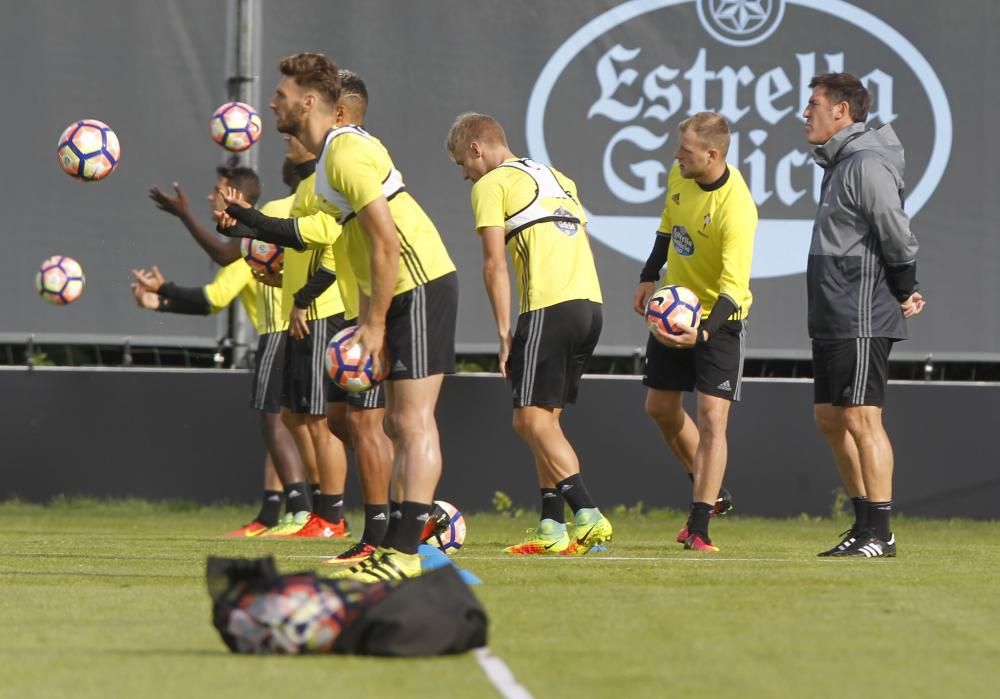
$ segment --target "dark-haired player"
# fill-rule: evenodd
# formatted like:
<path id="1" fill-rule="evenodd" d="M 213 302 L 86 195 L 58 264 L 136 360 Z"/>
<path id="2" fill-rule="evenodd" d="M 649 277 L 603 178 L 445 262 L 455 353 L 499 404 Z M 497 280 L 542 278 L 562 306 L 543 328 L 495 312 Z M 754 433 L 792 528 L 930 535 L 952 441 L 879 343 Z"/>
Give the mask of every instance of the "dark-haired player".
<path id="1" fill-rule="evenodd" d="M 337 126 L 336 110 L 342 84 L 335 63 L 322 54 L 304 53 L 281 60 L 279 67 L 282 76 L 271 104 L 282 132 L 293 134 L 319 158 L 316 187 L 321 209 L 333 215 L 343 227 L 345 252 L 363 298 L 356 337 L 362 349 L 361 361 L 380 361 L 386 349 L 391 361 L 387 383 L 386 427 L 394 447 L 394 494 L 402 492 L 398 528 L 390 530 L 377 552 L 347 573 L 362 581 L 408 578 L 422 572 L 417 547 L 430 512 L 441 467 L 440 445 L 434 411 L 444 374 L 454 370 L 454 337 L 457 308 L 457 274 L 436 227 L 405 188 L 403 180 L 383 145 L 359 126 Z M 298 248 L 330 244 L 330 239 L 315 238 L 296 226 L 287 234 L 273 237 L 271 241 Z M 235 199 L 225 212 L 252 225 L 254 210 L 241 208 Z"/>
<path id="2" fill-rule="evenodd" d="M 151 271 L 134 270 L 133 292 L 139 306 L 156 311 L 207 315 L 221 310 L 238 296 L 260 337 L 251 395 L 251 406 L 260 412 L 262 433 L 268 452 L 265 468 L 265 489 L 261 510 L 251 522 L 227 534 L 232 537 L 256 536 L 278 524 L 284 495 L 289 512 L 311 511 L 310 495 L 302 463 L 291 436 L 280 419 L 281 366 L 287 325 L 282 316 L 280 295 L 269 287 L 254 280 L 249 265 L 240 258 L 238 241 L 222 240 L 202 227 L 193 214 L 179 185 L 174 182 L 175 196 L 168 195 L 155 188 L 149 194 L 159 208 L 178 217 L 214 261 L 223 265 L 212 282 L 202 287 L 182 287 L 165 281 L 155 265 Z M 220 186 L 235 186 L 256 200 L 261 189 L 255 172 L 248 168 L 219 168 L 214 190 L 209 199 L 215 199 Z M 288 214 L 290 198 L 265 203 L 262 209 L 274 215 Z"/>

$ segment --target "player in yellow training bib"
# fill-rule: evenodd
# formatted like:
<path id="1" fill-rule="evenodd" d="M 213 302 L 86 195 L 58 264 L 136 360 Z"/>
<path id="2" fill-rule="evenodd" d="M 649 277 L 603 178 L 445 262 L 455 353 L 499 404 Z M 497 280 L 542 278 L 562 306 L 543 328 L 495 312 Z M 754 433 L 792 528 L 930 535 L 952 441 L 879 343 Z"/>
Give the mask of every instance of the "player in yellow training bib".
<path id="1" fill-rule="evenodd" d="M 272 218 L 243 207 L 237 201 L 232 209 L 233 215 L 259 238 L 284 245 L 287 250 L 301 250 L 305 253 L 321 252 L 321 267 L 294 296 L 296 308 L 304 308 L 335 281 L 343 304 L 345 323 L 355 325 L 361 312 L 358 286 L 346 253 L 344 236 L 340 235 L 341 229 L 329 214 L 320 211 L 320 200 L 311 184 L 308 199 L 300 209 L 296 218 Z M 356 453 L 365 506 L 365 527 L 360 541 L 326 563 L 339 564 L 355 564 L 371 555 L 384 538 L 391 515 L 389 500 L 389 484 L 392 466 L 392 444 L 384 432 L 385 388 L 381 383 L 361 393 L 349 393 L 346 397 L 346 416 L 332 410 L 334 403 L 328 404 L 331 429 L 338 433 L 335 423 L 337 413 L 345 420 Z M 363 124 L 368 104 L 367 88 L 359 76 L 351 71 L 341 69 L 338 73 L 341 80 L 341 90 L 335 110 L 336 125 Z M 315 156 L 304 149 L 296 138 L 286 134 L 286 138 L 306 152 L 312 165 L 310 182 L 315 183 Z M 227 234 L 246 233 L 237 225 L 224 229 Z M 333 385 L 331 380 L 327 395 L 333 395 Z M 392 511 L 399 511 L 399 503 L 394 503 Z"/>
<path id="2" fill-rule="evenodd" d="M 586 216 L 573 182 L 554 168 L 513 156 L 501 125 L 492 117 L 474 113 L 460 114 L 448 133 L 447 149 L 467 180 L 473 181 L 471 197 L 476 229 L 482 240 L 486 291 L 494 313 L 500 346 L 500 371 L 513 387 L 514 428 L 531 448 L 536 465 L 542 506 L 539 525 L 525 542 L 505 548 L 509 554 L 582 554 L 611 540 L 612 525 L 594 504 L 580 473 L 579 458 L 561 430 L 560 419 L 565 404 L 575 402 L 581 376 L 598 342 L 602 325 L 600 284 L 586 230 Z M 504 247 L 510 251 L 518 286 L 519 310 L 516 332 L 511 334 L 510 288 Z M 574 513 L 575 531 L 570 537 L 563 513 L 567 502 Z"/>
<path id="3" fill-rule="evenodd" d="M 386 424 L 395 450 L 393 478 L 401 504 L 380 547 L 368 558 L 344 574 L 365 582 L 414 577 L 422 572 L 417 546 L 432 507 L 441 469 L 440 445 L 434 412 L 444 374 L 454 371 L 454 339 L 457 310 L 457 278 L 455 268 L 433 223 L 405 188 L 404 181 L 383 145 L 358 125 L 339 126 L 335 112 L 342 85 L 335 62 L 320 53 L 303 53 L 283 59 L 278 66 L 282 76 L 271 104 L 277 118 L 278 131 L 296 136 L 318 159 L 315 188 L 322 209 L 341 224 L 345 253 L 362 296 L 356 341 L 362 348 L 361 362 L 370 357 L 379 363 L 388 352 Z M 299 228 L 305 247 L 315 243 Z"/>
<path id="4" fill-rule="evenodd" d="M 688 549 L 717 552 L 708 534 L 709 517 L 731 509 L 731 497 L 722 485 L 727 460 L 726 431 L 731 402 L 739 400 L 742 369 L 746 344 L 746 324 L 752 299 L 749 286 L 754 237 L 758 217 L 756 206 L 739 171 L 725 162 L 731 136 L 727 121 L 715 113 L 701 112 L 680 123 L 675 165 L 670 170 L 664 210 L 655 243 L 634 296 L 634 310 L 641 315 L 654 291 L 661 269 L 666 262 L 666 284 L 689 287 L 702 302 L 704 319 L 699 328 L 687 328 L 682 334 L 661 339 L 650 334 L 643 382 L 648 388 L 645 409 L 694 483 L 689 520 L 676 539 Z M 682 394 L 696 389 L 698 397 L 697 426 L 683 409 Z"/>

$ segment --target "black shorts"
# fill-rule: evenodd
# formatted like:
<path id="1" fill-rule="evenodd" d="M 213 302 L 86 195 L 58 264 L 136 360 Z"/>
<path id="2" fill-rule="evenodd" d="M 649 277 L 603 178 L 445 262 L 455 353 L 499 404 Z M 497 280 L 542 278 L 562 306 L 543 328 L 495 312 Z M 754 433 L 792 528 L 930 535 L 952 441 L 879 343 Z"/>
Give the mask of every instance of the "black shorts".
<path id="1" fill-rule="evenodd" d="M 515 408 L 530 406 L 559 408 L 576 401 L 580 380 L 598 342 L 602 327 L 602 305 L 588 300 L 572 300 L 519 315 L 507 368 L 513 391 L 513 404 Z"/>
<path id="2" fill-rule="evenodd" d="M 288 336 L 286 343 L 282 398 L 282 405 L 295 413 L 317 415 L 326 415 L 326 402 L 341 402 L 345 400 L 346 392 L 329 379 L 324 366 L 324 355 L 327 344 L 334 334 L 345 326 L 342 313 L 322 319 L 307 321 L 310 333 L 300 340 Z"/>
<path id="3" fill-rule="evenodd" d="M 812 339 L 814 386 L 814 403 L 841 406 L 854 406 L 861 405 L 880 406 L 884 404 L 888 376 L 889 358 L 893 340 L 879 337 L 836 340 Z"/>
<path id="4" fill-rule="evenodd" d="M 384 386 L 380 383 L 360 393 L 348 392 L 346 398 L 347 404 L 351 407 L 359 409 L 384 409 L 386 403 Z"/>
<path id="5" fill-rule="evenodd" d="M 258 346 L 251 390 L 250 404 L 253 409 L 267 413 L 280 413 L 281 405 L 286 333 L 282 332 L 265 333 L 259 336 Z"/>
<path id="6" fill-rule="evenodd" d="M 697 345 L 692 349 L 676 349 L 665 346 L 650 335 L 647 344 L 643 384 L 652 389 L 690 392 L 696 389 L 701 393 L 736 401 L 740 401 L 742 372 L 745 355 L 748 326 L 747 320 L 727 320 L 706 343 Z"/>
<path id="7" fill-rule="evenodd" d="M 453 272 L 393 297 L 386 318 L 386 346 L 391 369 L 387 380 L 418 379 L 437 374 L 449 374 L 455 371 L 455 335 L 458 300 L 458 282 L 457 273 Z"/>

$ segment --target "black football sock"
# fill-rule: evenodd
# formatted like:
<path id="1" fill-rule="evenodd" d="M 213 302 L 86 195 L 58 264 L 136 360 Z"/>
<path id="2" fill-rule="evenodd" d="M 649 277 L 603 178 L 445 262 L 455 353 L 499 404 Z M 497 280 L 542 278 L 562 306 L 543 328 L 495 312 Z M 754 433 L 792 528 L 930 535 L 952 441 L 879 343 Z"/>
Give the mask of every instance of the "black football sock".
<path id="1" fill-rule="evenodd" d="M 343 493 L 339 494 L 321 494 L 317 497 L 314 512 L 327 521 L 332 523 L 336 523 L 340 521 L 342 517 L 343 503 Z"/>
<path id="2" fill-rule="evenodd" d="M 855 516 L 855 520 L 851 530 L 854 533 L 862 532 L 868 528 L 869 522 L 869 502 L 866 496 L 859 496 L 857 497 L 852 497 L 851 500 L 854 510 Z"/>
<path id="3" fill-rule="evenodd" d="M 314 506 L 318 506 L 318 502 L 317 498 L 321 493 L 321 489 L 319 483 L 309 483 L 310 495 L 310 503 Z M 315 512 L 315 509 L 312 510 Z"/>
<path id="4" fill-rule="evenodd" d="M 565 499 L 559 494 L 558 490 L 551 488 L 541 488 L 540 491 L 542 506 L 541 511 L 541 519 L 549 519 L 559 523 L 565 523 Z"/>
<path id="5" fill-rule="evenodd" d="M 402 515 L 401 510 L 401 503 L 390 500 L 389 509 L 389 519 L 387 529 L 382 541 L 381 546 L 385 548 L 393 548 L 398 530 L 400 525 Z"/>
<path id="6" fill-rule="evenodd" d="M 289 484 L 285 489 L 286 507 L 286 512 L 294 514 L 301 512 L 312 512 L 312 501 L 310 494 L 309 485 L 304 481 Z"/>
<path id="7" fill-rule="evenodd" d="M 254 520 L 268 527 L 272 527 L 276 525 L 280 518 L 281 510 L 284 500 L 282 491 L 265 490 L 260 510 Z"/>
<path id="8" fill-rule="evenodd" d="M 433 505 L 405 500 L 401 505 L 401 520 L 394 539 L 393 548 L 403 553 L 416 554 L 420 541 L 420 537 L 427 522 L 428 517 Z"/>
<path id="9" fill-rule="evenodd" d="M 364 507 L 364 514 L 365 520 L 364 529 L 361 540 L 364 543 L 378 546 L 382 544 L 385 538 L 389 524 L 389 504 L 373 505 L 366 505 Z"/>
<path id="10" fill-rule="evenodd" d="M 884 542 L 888 542 L 892 535 L 890 518 L 891 520 L 892 501 L 880 502 L 868 502 L 868 528 L 876 537 Z"/>
<path id="11" fill-rule="evenodd" d="M 557 483 L 557 490 L 565 499 L 574 513 L 582 509 L 589 509 L 596 508 L 585 485 L 581 474 L 577 473 Z"/>
<path id="12" fill-rule="evenodd" d="M 688 529 L 689 535 L 697 533 L 702 536 L 706 543 L 710 542 L 708 535 L 708 527 L 713 505 L 709 503 L 691 502 L 690 515 L 688 523 Z"/>

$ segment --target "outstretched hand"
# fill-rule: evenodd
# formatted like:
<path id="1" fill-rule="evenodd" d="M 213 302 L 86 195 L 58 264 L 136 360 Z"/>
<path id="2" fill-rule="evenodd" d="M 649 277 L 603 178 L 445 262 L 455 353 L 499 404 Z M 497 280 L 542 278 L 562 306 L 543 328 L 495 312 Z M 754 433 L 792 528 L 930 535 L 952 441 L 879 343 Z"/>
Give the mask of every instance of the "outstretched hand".
<path id="1" fill-rule="evenodd" d="M 231 186 L 227 186 L 217 189 L 224 206 L 237 205 L 243 208 L 250 208 L 251 204 L 246 199 L 241 191 Z"/>
<path id="2" fill-rule="evenodd" d="M 131 283 L 131 290 L 137 305 L 141 308 L 149 310 L 156 310 L 159 308 L 160 298 L 158 294 L 149 290 L 144 286 L 138 282 Z"/>
<path id="3" fill-rule="evenodd" d="M 133 269 L 131 272 L 135 282 L 150 292 L 157 293 L 165 282 L 165 278 L 156 265 L 153 265 L 149 271 L 142 269 Z"/>
<path id="4" fill-rule="evenodd" d="M 172 196 L 164 192 L 157 186 L 150 189 L 149 196 L 157 208 L 170 214 L 178 217 L 182 217 L 190 214 L 190 207 L 186 196 L 176 181 L 171 184 L 176 194 Z"/>

